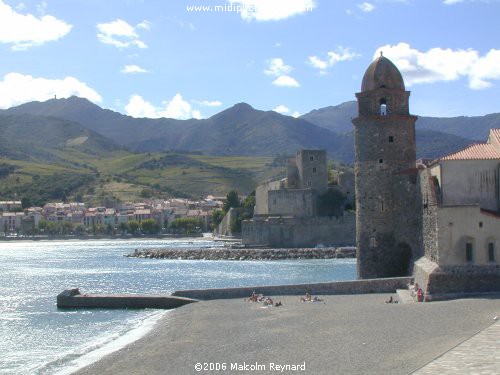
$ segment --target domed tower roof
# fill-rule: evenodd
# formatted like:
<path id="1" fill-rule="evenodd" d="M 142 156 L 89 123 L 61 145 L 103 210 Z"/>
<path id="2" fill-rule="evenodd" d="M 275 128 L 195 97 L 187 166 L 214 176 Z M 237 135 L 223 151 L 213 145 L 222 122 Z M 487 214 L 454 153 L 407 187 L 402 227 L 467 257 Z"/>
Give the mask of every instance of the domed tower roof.
<path id="1" fill-rule="evenodd" d="M 361 91 L 363 92 L 383 88 L 405 91 L 405 85 L 401 74 L 397 67 L 388 59 L 381 54 L 381 56 L 374 60 L 367 69 L 363 77 Z"/>

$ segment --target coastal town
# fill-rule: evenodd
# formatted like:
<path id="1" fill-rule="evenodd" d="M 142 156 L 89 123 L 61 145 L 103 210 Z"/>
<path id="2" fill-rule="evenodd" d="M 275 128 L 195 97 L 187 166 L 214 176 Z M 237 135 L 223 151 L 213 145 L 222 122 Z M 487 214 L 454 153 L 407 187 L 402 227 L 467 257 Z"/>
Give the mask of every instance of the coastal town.
<path id="1" fill-rule="evenodd" d="M 85 203 L 77 202 L 60 202 L 48 203 L 41 207 L 31 207 L 23 208 L 21 201 L 0 201 L 0 237 L 12 236 L 10 237 L 41 235 L 65 235 L 74 234 L 78 235 L 95 234 L 109 235 L 114 234 L 134 234 L 141 229 L 148 234 L 156 234 L 167 231 L 174 232 L 178 230 L 184 233 L 191 231 L 200 233 L 210 231 L 212 227 L 212 217 L 214 212 L 223 208 L 223 197 L 208 196 L 201 200 L 178 199 L 160 200 L 149 200 L 133 203 L 121 203 L 112 208 L 104 207 L 88 207 Z M 186 223 L 193 224 L 192 228 L 178 228 L 175 224 Z"/>

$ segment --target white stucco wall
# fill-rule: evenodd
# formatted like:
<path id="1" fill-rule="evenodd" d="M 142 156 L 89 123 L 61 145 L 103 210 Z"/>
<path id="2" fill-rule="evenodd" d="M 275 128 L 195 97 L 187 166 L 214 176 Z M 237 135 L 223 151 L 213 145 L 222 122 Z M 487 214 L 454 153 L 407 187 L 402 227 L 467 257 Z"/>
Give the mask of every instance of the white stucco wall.
<path id="1" fill-rule="evenodd" d="M 483 208 L 491 210 L 498 210 L 500 198 L 499 187 L 499 175 L 498 175 L 500 160 L 444 160 L 439 162 L 440 166 L 433 166 L 431 170 L 432 174 L 437 176 L 440 183 L 442 194 L 442 204 L 446 206 L 466 204 L 478 204 Z"/>
<path id="2" fill-rule="evenodd" d="M 481 265 L 492 264 L 488 259 L 488 244 L 493 242 L 495 251 L 495 261 L 493 264 L 500 264 L 500 217 L 482 212 L 478 206 L 449 206 L 438 208 L 438 257 L 437 261 L 440 266 L 448 266 L 472 264 L 473 265 Z M 466 262 L 466 242 L 472 243 L 473 251 L 473 258 L 472 262 Z"/>

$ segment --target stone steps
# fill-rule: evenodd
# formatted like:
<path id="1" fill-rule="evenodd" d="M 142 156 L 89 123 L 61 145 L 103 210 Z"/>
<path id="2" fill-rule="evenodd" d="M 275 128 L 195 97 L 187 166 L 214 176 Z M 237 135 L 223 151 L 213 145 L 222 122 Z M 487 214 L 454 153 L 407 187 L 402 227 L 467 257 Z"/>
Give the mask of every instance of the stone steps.
<path id="1" fill-rule="evenodd" d="M 396 292 L 398 296 L 398 298 L 400 302 L 405 304 L 412 303 L 417 303 L 411 295 L 410 291 L 407 289 L 397 289 Z"/>

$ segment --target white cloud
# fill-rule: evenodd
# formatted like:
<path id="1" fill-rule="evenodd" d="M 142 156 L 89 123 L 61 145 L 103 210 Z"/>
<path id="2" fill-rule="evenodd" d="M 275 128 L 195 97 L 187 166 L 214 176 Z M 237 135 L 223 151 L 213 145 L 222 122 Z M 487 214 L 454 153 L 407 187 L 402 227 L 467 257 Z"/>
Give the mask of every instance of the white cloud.
<path id="1" fill-rule="evenodd" d="M 145 20 L 135 26 L 140 29 L 150 30 L 151 28 L 151 22 L 146 20 Z"/>
<path id="2" fill-rule="evenodd" d="M 145 69 L 137 65 L 126 65 L 122 68 L 121 73 L 127 74 L 131 74 L 145 73 L 149 72 Z"/>
<path id="3" fill-rule="evenodd" d="M 11 7 L 0 0 L 0 43 L 11 44 L 13 50 L 24 50 L 35 46 L 39 46 L 47 42 L 57 40 L 63 37 L 70 32 L 73 26 L 52 16 L 46 15 L 38 18 L 31 14 L 21 14 L 17 12 Z M 23 5 L 18 8 L 24 9 Z"/>
<path id="4" fill-rule="evenodd" d="M 181 94 L 177 93 L 170 101 L 165 103 L 167 108 L 161 112 L 163 117 L 179 119 L 201 118 L 201 114 L 198 110 L 193 110 L 190 104 L 182 98 Z"/>
<path id="5" fill-rule="evenodd" d="M 291 77 L 286 75 L 282 75 L 275 79 L 272 83 L 273 85 L 283 87 L 300 87 L 300 85 L 295 79 Z"/>
<path id="6" fill-rule="evenodd" d="M 238 12 L 243 19 L 247 21 L 269 21 L 282 20 L 297 15 L 306 13 L 312 11 L 316 6 L 316 0 L 227 0 L 235 10 L 231 10 Z"/>
<path id="7" fill-rule="evenodd" d="M 145 20 L 135 27 L 120 19 L 116 20 L 108 23 L 97 24 L 98 34 L 97 33 L 98 40 L 105 44 L 109 44 L 119 48 L 137 47 L 142 49 L 147 48 L 147 45 L 139 39 L 139 35 L 137 34 L 136 29 L 148 29 L 149 25 Z"/>
<path id="8" fill-rule="evenodd" d="M 290 109 L 284 105 L 279 105 L 279 106 L 272 110 L 278 113 L 283 114 L 290 112 Z"/>
<path id="9" fill-rule="evenodd" d="M 469 86 L 473 89 L 481 89 L 486 88 L 492 86 L 492 83 L 488 80 L 500 80 L 500 50 L 496 50 L 492 49 L 484 56 L 479 58 L 477 62 L 472 67 L 469 76 Z"/>
<path id="10" fill-rule="evenodd" d="M 309 64 L 316 68 L 321 70 L 325 70 L 327 69 L 329 64 L 328 63 L 327 61 L 322 60 L 316 56 L 311 56 L 308 58 Z"/>
<path id="11" fill-rule="evenodd" d="M 152 118 L 157 118 L 162 117 L 157 114 L 156 108 L 150 103 L 146 101 L 139 95 L 134 94 L 130 98 L 128 103 L 125 107 L 126 114 L 133 117 L 138 118 L 145 118 L 143 117 Z"/>
<path id="12" fill-rule="evenodd" d="M 131 96 L 128 103 L 125 107 L 126 114 L 133 117 L 140 118 L 144 117 L 151 118 L 160 118 L 187 119 L 194 118 L 198 119 L 202 118 L 200 111 L 194 110 L 190 104 L 182 98 L 181 94 L 177 93 L 170 101 L 163 102 L 164 108 L 157 108 L 149 102 L 145 100 L 139 95 L 135 94 Z"/>
<path id="13" fill-rule="evenodd" d="M 263 72 L 267 75 L 277 76 L 287 74 L 291 72 L 292 71 L 292 67 L 284 63 L 283 59 L 279 58 L 274 58 L 270 60 L 268 60 L 268 68 Z"/>
<path id="14" fill-rule="evenodd" d="M 323 73 L 325 73 L 326 69 L 332 67 L 339 62 L 348 61 L 352 60 L 355 58 L 360 56 L 359 54 L 352 52 L 349 48 L 337 47 L 337 52 L 331 51 L 327 53 L 326 59 L 322 59 L 316 56 L 308 56 L 308 63 L 315 68 L 319 69 Z"/>
<path id="15" fill-rule="evenodd" d="M 491 80 L 496 80 L 500 79 L 500 50 L 491 49 L 486 55 L 480 56 L 478 51 L 471 49 L 464 50 L 460 49 L 455 50 L 438 48 L 433 48 L 425 52 L 422 52 L 410 47 L 408 43 L 400 43 L 393 46 L 389 45 L 383 46 L 377 49 L 374 56 L 379 56 L 381 50 L 387 58 L 392 60 L 399 69 L 403 75 L 407 85 L 430 83 L 442 81 L 454 81 L 464 77 L 469 80 L 469 87 L 472 89 L 482 89 L 492 86 Z"/>
<path id="16" fill-rule="evenodd" d="M 298 111 L 294 111 L 296 112 L 293 112 L 292 117 L 297 118 L 301 116 L 299 112 Z"/>
<path id="17" fill-rule="evenodd" d="M 0 83 L 0 108 L 7 108 L 31 101 L 44 101 L 56 97 L 61 98 L 66 98 L 74 95 L 86 98 L 91 101 L 97 103 L 102 101 L 101 96 L 93 89 L 86 84 L 73 77 L 66 77 L 63 79 L 56 79 L 36 78 L 29 75 L 25 75 L 18 73 L 8 73 Z"/>
<path id="18" fill-rule="evenodd" d="M 465 0 L 445 0 L 442 2 L 446 5 L 451 5 L 463 2 Z"/>
<path id="19" fill-rule="evenodd" d="M 357 5 L 357 6 L 361 11 L 366 12 L 372 12 L 375 8 L 376 7 L 372 4 L 367 2 L 363 2 L 363 3 Z"/>
<path id="20" fill-rule="evenodd" d="M 293 69 L 292 67 L 284 63 L 283 59 L 279 58 L 274 58 L 268 61 L 268 68 L 263 72 L 267 75 L 277 77 L 272 84 L 277 86 L 286 87 L 300 87 L 299 83 L 292 77 L 288 75 Z"/>
<path id="21" fill-rule="evenodd" d="M 194 102 L 202 106 L 213 107 L 218 107 L 222 105 L 223 103 L 219 101 L 211 101 L 206 100 L 202 101 L 196 101 Z"/>

